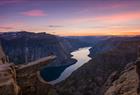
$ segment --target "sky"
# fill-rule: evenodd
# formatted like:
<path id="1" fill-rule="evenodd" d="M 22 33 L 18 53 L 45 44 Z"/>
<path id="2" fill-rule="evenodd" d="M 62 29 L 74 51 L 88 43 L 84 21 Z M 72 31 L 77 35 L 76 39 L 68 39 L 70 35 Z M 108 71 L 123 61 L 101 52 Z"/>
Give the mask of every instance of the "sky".
<path id="1" fill-rule="evenodd" d="M 82 36 L 103 35 L 140 35 L 140 0 L 0 0 L 0 32 L 8 32 L 21 31 L 40 32 L 44 32 L 57 35 L 64 36 Z"/>

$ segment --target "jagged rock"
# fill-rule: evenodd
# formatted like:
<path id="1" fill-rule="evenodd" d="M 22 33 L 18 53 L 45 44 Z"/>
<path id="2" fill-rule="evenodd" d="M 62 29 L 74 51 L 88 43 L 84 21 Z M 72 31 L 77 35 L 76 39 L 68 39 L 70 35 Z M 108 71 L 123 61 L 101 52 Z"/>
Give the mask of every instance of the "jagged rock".
<path id="1" fill-rule="evenodd" d="M 15 65 L 11 63 L 8 63 L 7 58 L 4 53 L 1 47 L 0 50 L 0 95 L 45 95 L 57 95 L 55 88 L 54 88 L 41 78 L 40 73 L 39 75 L 39 70 L 41 70 L 45 66 L 51 62 L 57 57 L 55 56 L 51 56 L 42 58 L 36 61 L 26 64 L 19 65 Z"/>
<path id="2" fill-rule="evenodd" d="M 1 47 L 0 48 L 0 95 L 19 95 L 20 93 L 20 88 L 17 84 L 16 79 L 16 74 L 14 66 L 14 64 L 10 63 L 8 63 L 7 58 L 4 53 Z"/>
<path id="3" fill-rule="evenodd" d="M 25 65 L 20 65 L 22 66 L 17 67 L 16 71 L 17 73 L 17 80 L 18 84 L 21 88 L 22 92 L 22 95 L 44 95 L 44 94 L 48 95 L 50 89 L 55 90 L 53 87 L 46 83 L 48 82 L 44 81 L 38 73 L 39 73 L 39 69 L 40 70 L 45 66 L 54 60 L 55 56 L 48 56 L 50 57 L 45 57 L 38 60 Z"/>
<path id="4" fill-rule="evenodd" d="M 139 60 L 140 56 L 140 46 L 138 49 L 138 59 L 136 61 L 129 64 L 128 64 L 122 72 L 118 74 L 115 74 L 119 77 L 118 78 L 111 82 L 110 81 L 110 86 L 107 87 L 109 88 L 105 91 L 104 95 L 140 95 L 140 58 Z M 109 77 L 108 82 L 110 79 Z M 113 77 L 112 74 L 111 76 Z"/>
<path id="5" fill-rule="evenodd" d="M 122 72 L 119 76 L 118 79 L 114 80 L 110 86 L 107 90 L 104 95 L 138 95 L 137 91 L 139 80 L 138 75 L 136 71 L 136 67 L 134 64 L 133 66 L 128 68 L 123 71 Z"/>

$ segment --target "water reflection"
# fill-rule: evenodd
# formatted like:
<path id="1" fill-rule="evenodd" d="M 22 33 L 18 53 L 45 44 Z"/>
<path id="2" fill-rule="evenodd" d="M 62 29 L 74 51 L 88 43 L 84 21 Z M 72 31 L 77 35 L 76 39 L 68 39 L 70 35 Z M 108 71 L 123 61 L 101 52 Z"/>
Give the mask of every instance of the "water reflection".
<path id="1" fill-rule="evenodd" d="M 92 47 L 88 47 L 84 48 L 81 48 L 78 50 L 71 53 L 73 56 L 72 58 L 77 60 L 78 61 L 74 64 L 66 68 L 56 80 L 48 82 L 51 84 L 55 84 L 60 82 L 64 80 L 69 77 L 72 73 L 73 72 L 76 70 L 91 59 L 88 55 L 90 54 L 90 53 L 89 49 Z"/>

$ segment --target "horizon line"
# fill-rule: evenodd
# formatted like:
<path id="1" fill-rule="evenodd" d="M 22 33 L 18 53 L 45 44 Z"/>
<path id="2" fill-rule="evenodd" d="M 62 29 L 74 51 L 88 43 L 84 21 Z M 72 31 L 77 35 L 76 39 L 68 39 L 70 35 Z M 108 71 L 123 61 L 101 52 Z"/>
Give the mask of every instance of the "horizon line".
<path id="1" fill-rule="evenodd" d="M 29 31 L 22 30 L 20 31 L 8 31 L 4 32 L 0 31 L 0 35 L 2 33 L 15 33 L 22 32 L 35 33 L 37 34 L 44 33 L 52 35 L 60 36 L 65 37 L 78 37 L 82 36 L 80 37 L 84 36 L 88 36 L 86 37 L 91 36 L 117 36 L 122 37 L 120 36 L 124 37 L 123 36 L 129 37 L 130 35 L 130 37 L 135 36 L 140 36 L 140 34 L 97 34 L 91 35 L 93 34 L 89 35 L 91 34 L 83 35 L 61 35 L 53 33 L 43 32 L 39 31 L 41 32 L 37 32 Z"/>

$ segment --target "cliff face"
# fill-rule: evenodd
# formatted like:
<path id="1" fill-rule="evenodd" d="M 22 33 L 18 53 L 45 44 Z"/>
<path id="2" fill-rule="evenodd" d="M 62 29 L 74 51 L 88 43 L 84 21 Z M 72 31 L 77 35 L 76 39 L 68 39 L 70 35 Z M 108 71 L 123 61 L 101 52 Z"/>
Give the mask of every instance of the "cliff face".
<path id="1" fill-rule="evenodd" d="M 41 78 L 40 74 L 40 70 L 53 61 L 56 57 L 57 56 L 53 56 L 45 57 L 35 61 L 28 64 L 16 65 L 8 62 L 8 60 L 1 48 L 0 49 L 0 95 L 45 95 L 57 95 L 56 90 L 50 85 Z"/>
<path id="2" fill-rule="evenodd" d="M 21 65 L 16 68 L 17 80 L 17 82 L 21 89 L 22 93 L 22 95 L 44 95 L 44 94 L 48 95 L 48 93 L 56 93 L 54 88 L 45 81 L 44 81 L 40 75 L 40 70 L 50 63 L 52 63 L 52 60 L 54 60 L 55 56 L 48 56 L 50 57 L 45 57 L 38 60 L 25 65 Z"/>
<path id="3" fill-rule="evenodd" d="M 57 61 L 50 65 L 59 65 L 65 63 L 66 60 L 70 59 L 70 51 L 72 50 L 72 46 L 70 45 L 68 41 L 61 37 L 56 36 L 44 33 L 32 33 L 26 32 L 22 31 L 24 32 L 16 32 L 6 33 L 0 34 L 0 40 L 4 49 L 5 52 L 8 57 L 9 55 L 10 62 L 13 62 L 17 64 L 30 62 L 46 56 L 53 54 L 57 56 L 58 56 Z"/>
<path id="4" fill-rule="evenodd" d="M 107 90 L 105 90 L 104 95 L 140 95 L 139 91 L 140 92 L 139 86 L 140 88 L 140 78 L 139 74 L 140 76 L 139 70 L 140 72 L 139 63 L 140 65 L 140 61 L 138 58 L 138 60 L 130 65 L 130 64 L 126 66 L 126 67 L 121 73 L 114 75 L 117 76 L 118 76 L 118 78 L 114 80 L 111 80 L 115 77 L 111 75 L 107 81 L 103 89 L 107 88 Z"/>
<path id="5" fill-rule="evenodd" d="M 137 57 L 136 61 L 135 61 L 128 63 L 124 69 L 117 73 L 115 73 L 113 72 L 107 80 L 102 88 L 102 93 L 104 93 L 104 95 L 140 95 L 140 48 L 138 45 L 137 47 L 139 48 L 135 49 L 137 51 L 137 55 L 134 56 L 137 56 L 136 59 Z M 122 44 L 122 46 L 127 46 L 127 47 L 129 46 L 130 48 L 129 44 L 125 45 Z M 133 45 L 137 43 L 133 42 Z"/>
<path id="6" fill-rule="evenodd" d="M 3 66 L 1 63 L 0 68 L 0 77 L 1 75 L 0 80 L 0 95 L 19 95 L 20 91 L 20 87 L 17 85 L 16 78 L 16 73 L 13 71 L 15 71 L 13 67 L 13 69 L 11 68 L 12 66 L 12 65 L 5 63 L 7 64 L 3 64 Z M 9 69 L 10 67 L 11 69 Z"/>
<path id="7" fill-rule="evenodd" d="M 14 66 L 14 64 L 10 63 L 9 65 L 9 63 L 6 56 L 3 51 L 0 45 L 0 95 L 18 95 L 20 92 L 20 88 L 17 84 L 16 79 L 16 72 Z"/>

